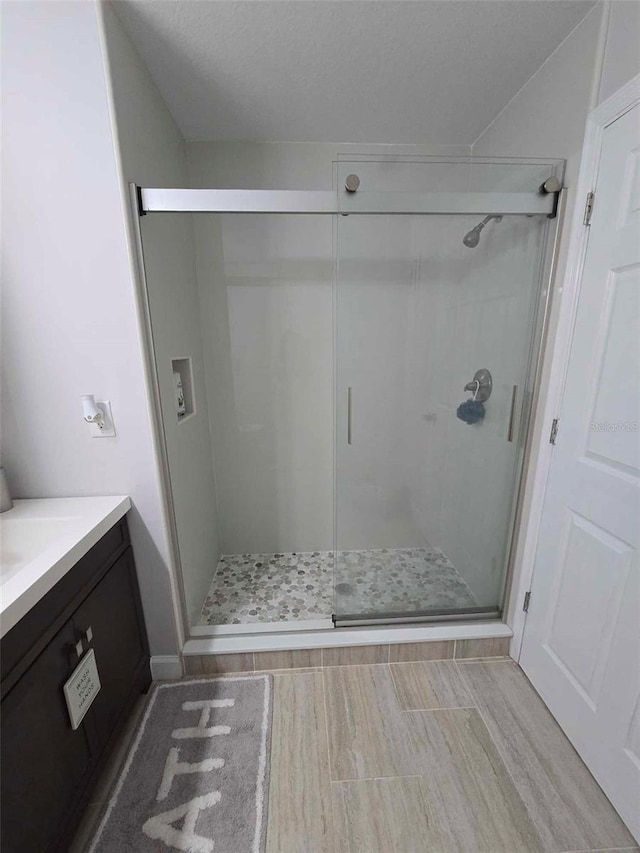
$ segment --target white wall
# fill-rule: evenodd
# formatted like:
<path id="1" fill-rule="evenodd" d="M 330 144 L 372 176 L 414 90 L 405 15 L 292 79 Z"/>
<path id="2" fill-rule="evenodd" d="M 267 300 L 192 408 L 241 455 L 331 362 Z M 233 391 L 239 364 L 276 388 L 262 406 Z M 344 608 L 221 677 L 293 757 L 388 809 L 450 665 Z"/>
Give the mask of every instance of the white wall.
<path id="1" fill-rule="evenodd" d="M 568 188 L 567 211 L 564 222 L 563 235 L 567 236 L 570 222 L 586 120 L 591 95 L 597 46 L 602 14 L 602 7 L 598 3 L 479 137 L 473 145 L 473 155 L 559 157 L 567 159 L 565 184 Z M 566 239 L 559 262 L 560 277 L 566 260 Z"/>
<path id="2" fill-rule="evenodd" d="M 205 385 L 192 222 L 191 215 L 150 214 L 140 219 L 150 304 L 155 338 L 155 351 L 169 464 L 187 612 L 192 623 L 196 621 L 219 556 L 215 493 L 207 397 Z M 129 181 L 143 186 L 184 186 L 188 185 L 184 140 L 155 85 L 110 4 L 104 4 L 103 11 L 124 192 Z M 179 423 L 176 412 L 171 359 L 192 358 L 196 412 Z"/>
<path id="3" fill-rule="evenodd" d="M 130 524 L 152 654 L 173 654 L 177 646 L 168 563 L 168 550 L 148 406 L 134 294 L 111 127 L 96 8 L 93 3 L 60 2 L 3 3 L 2 52 L 3 96 L 3 208 L 2 460 L 17 498 L 127 493 L 133 500 Z M 81 417 L 79 397 L 86 392 L 111 401 L 118 437 L 93 440 Z"/>
<path id="4" fill-rule="evenodd" d="M 601 102 L 605 100 L 640 71 L 640 2 L 636 0 L 614 0 L 610 4 L 607 38 L 598 101 Z"/>

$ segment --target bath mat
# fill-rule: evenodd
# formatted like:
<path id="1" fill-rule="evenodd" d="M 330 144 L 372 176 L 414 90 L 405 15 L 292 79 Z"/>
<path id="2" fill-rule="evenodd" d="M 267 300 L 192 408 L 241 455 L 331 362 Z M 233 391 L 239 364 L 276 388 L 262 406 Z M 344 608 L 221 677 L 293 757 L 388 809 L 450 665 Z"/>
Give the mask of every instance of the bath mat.
<path id="1" fill-rule="evenodd" d="M 159 853 L 163 850 L 196 853 L 264 853 L 266 840 L 272 700 L 272 675 L 246 675 L 158 684 L 154 689 L 144 716 L 89 848 L 90 853 Z"/>

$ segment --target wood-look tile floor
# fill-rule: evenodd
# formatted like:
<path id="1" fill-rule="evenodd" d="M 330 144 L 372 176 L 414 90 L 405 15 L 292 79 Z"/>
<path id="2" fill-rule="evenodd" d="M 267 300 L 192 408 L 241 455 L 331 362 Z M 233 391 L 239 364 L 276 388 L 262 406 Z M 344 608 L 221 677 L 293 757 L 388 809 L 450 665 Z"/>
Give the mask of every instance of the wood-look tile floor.
<path id="1" fill-rule="evenodd" d="M 530 851 L 639 851 L 629 832 L 517 665 L 510 660 L 461 662 L 419 662 L 328 667 L 314 672 L 283 672 L 275 676 L 273 729 L 267 853 L 468 853 L 526 853 Z"/>
<path id="2" fill-rule="evenodd" d="M 503 660 L 416 661 L 274 671 L 274 699 L 267 842 L 267 853 L 497 853 L 640 851 L 629 832 L 520 669 L 513 661 Z M 92 806 L 71 850 L 82 852 L 98 807 Z"/>

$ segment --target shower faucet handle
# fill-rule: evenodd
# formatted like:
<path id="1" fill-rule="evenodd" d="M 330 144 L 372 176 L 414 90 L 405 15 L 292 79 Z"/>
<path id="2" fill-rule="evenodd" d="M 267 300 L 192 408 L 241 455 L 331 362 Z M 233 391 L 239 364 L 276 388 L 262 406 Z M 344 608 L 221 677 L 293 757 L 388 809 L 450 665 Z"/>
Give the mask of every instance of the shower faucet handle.
<path id="1" fill-rule="evenodd" d="M 473 392 L 474 396 L 474 400 L 481 402 L 486 402 L 490 397 L 492 390 L 492 377 L 489 369 L 480 369 L 475 373 L 472 381 L 467 383 L 464 387 L 465 391 Z"/>

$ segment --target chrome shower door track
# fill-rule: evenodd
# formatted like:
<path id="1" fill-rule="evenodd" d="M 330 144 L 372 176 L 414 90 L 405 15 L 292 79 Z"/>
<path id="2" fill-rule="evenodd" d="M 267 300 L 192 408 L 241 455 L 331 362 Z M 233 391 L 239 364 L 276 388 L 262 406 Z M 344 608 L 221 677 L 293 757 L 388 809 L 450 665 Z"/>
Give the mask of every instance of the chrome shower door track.
<path id="1" fill-rule="evenodd" d="M 336 615 L 332 617 L 333 624 L 337 628 L 358 627 L 380 625 L 405 624 L 443 623 L 497 620 L 501 619 L 502 614 L 500 609 L 496 607 L 473 607 L 469 608 L 461 608 L 453 612 L 451 610 L 439 609 L 420 611 L 411 614 L 403 613 L 379 613 L 371 616 L 354 614 Z"/>
<path id="2" fill-rule="evenodd" d="M 494 215 L 553 216 L 555 211 L 555 195 L 536 191 L 525 193 L 492 193 L 488 192 L 424 193 L 359 191 L 355 193 L 327 191 L 292 191 L 146 188 L 137 187 L 139 213 L 238 213 L 334 215 L 339 214 L 422 215 Z"/>

